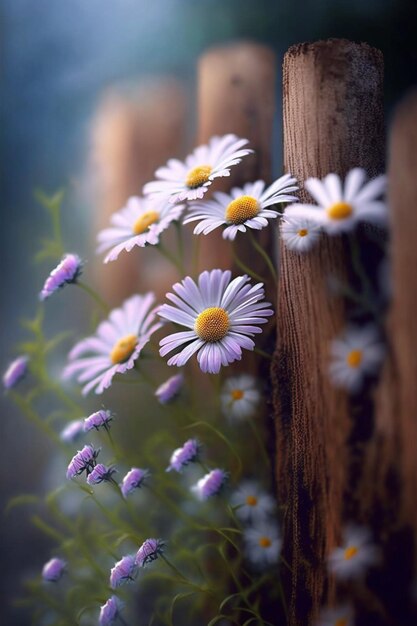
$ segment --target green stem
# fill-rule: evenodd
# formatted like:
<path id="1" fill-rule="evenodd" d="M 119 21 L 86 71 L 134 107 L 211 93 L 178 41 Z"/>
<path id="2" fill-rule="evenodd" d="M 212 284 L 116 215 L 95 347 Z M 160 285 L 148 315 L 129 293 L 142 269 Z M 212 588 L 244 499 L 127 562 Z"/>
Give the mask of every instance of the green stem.
<path id="1" fill-rule="evenodd" d="M 185 274 L 184 261 L 184 245 L 182 228 L 181 224 L 177 221 L 176 220 L 175 225 L 177 233 L 178 252 L 179 258 L 179 264 L 182 270 L 180 275 L 184 276 Z"/>
<path id="2" fill-rule="evenodd" d="M 248 232 L 253 246 L 257 252 L 261 255 L 268 267 L 270 271 L 271 275 L 275 282 L 277 281 L 277 273 L 275 269 L 274 265 L 268 254 L 259 243 L 249 228 Z"/>
<path id="3" fill-rule="evenodd" d="M 208 589 L 203 588 L 196 584 L 192 582 L 178 570 L 178 568 L 168 560 L 164 554 L 161 554 L 160 557 L 168 566 L 180 579 L 183 583 L 203 593 L 211 593 Z"/>
<path id="4" fill-rule="evenodd" d="M 94 301 L 103 311 L 107 315 L 109 312 L 110 308 L 92 288 L 85 283 L 79 280 L 74 283 L 88 294 Z"/>
<path id="5" fill-rule="evenodd" d="M 272 355 L 257 347 L 255 347 L 254 350 L 255 353 L 271 361 L 272 361 L 273 358 Z"/>
<path id="6" fill-rule="evenodd" d="M 159 243 L 156 247 L 163 256 L 176 267 L 181 277 L 184 275 L 184 271 L 181 263 L 177 261 L 177 260 L 174 255 L 165 248 L 162 244 L 163 243 Z"/>
<path id="7" fill-rule="evenodd" d="M 254 419 L 249 419 L 249 423 L 253 433 L 257 441 L 259 448 L 267 466 L 268 467 L 270 466 L 271 462 L 267 453 L 263 439 L 255 423 Z"/>
<path id="8" fill-rule="evenodd" d="M 251 270 L 248 266 L 243 263 L 237 255 L 237 254 L 234 248 L 232 248 L 233 259 L 237 266 L 243 271 L 256 281 L 264 283 L 265 279 L 261 276 L 255 272 Z"/>
<path id="9" fill-rule="evenodd" d="M 41 418 L 32 408 L 16 391 L 11 391 L 11 396 L 13 400 L 17 405 L 24 415 L 33 423 L 49 438 L 63 450 L 67 453 L 67 447 L 60 439 L 56 432 L 50 427 L 48 423 L 42 420 Z"/>

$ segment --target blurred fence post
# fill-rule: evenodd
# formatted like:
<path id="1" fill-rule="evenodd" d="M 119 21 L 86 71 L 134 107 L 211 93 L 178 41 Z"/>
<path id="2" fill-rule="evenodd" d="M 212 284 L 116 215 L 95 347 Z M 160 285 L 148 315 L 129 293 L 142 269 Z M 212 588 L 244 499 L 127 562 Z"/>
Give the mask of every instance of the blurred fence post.
<path id="1" fill-rule="evenodd" d="M 344 490 L 348 479 L 347 439 L 351 428 L 347 395 L 332 387 L 328 379 L 328 345 L 346 323 L 342 299 L 329 300 L 328 279 L 334 272 L 343 277 L 348 271 L 349 257 L 340 238 L 323 237 L 319 246 L 307 255 L 300 256 L 283 247 L 280 252 L 280 277 L 278 285 L 278 340 L 272 368 L 276 415 L 278 496 L 284 511 L 284 557 L 290 568 L 282 568 L 291 626 L 311 624 L 321 603 L 332 596 L 332 589 L 326 589 L 325 557 L 339 538 Z M 351 167 L 362 166 L 372 177 L 383 170 L 384 144 L 382 97 L 383 62 L 381 53 L 365 44 L 357 44 L 344 40 L 330 40 L 292 46 L 285 55 L 283 80 L 284 116 L 284 170 L 292 173 L 301 183 L 310 176 L 322 177 L 332 171 L 344 176 Z M 303 188 L 300 194 L 302 201 L 308 198 Z"/>

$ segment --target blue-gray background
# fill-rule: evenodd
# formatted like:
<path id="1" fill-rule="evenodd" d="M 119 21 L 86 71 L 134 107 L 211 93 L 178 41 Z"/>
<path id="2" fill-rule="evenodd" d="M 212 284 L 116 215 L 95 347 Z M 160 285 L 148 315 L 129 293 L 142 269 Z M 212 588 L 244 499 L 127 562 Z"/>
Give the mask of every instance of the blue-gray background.
<path id="1" fill-rule="evenodd" d="M 44 211 L 33 201 L 33 189 L 38 186 L 48 191 L 84 180 L 87 159 L 90 122 L 101 94 L 109 84 L 133 80 L 144 75 L 173 74 L 193 86 L 196 58 L 206 48 L 217 43 L 244 37 L 272 45 L 280 57 L 292 43 L 329 37 L 346 37 L 375 45 L 384 51 L 386 66 L 386 105 L 388 116 L 401 94 L 417 79 L 417 3 L 413 0 L 181 0 L 2 0 L 0 7 L 1 222 L 0 235 L 1 298 L 0 367 L 4 368 L 13 353 L 13 343 L 22 337 L 18 319 L 34 312 L 37 292 L 42 280 L 42 271 L 31 262 L 45 223 Z M 40 490 L 41 459 L 46 448 L 42 440 L 24 434 L 28 427 L 6 400 L 1 402 L 0 437 L 3 450 L 0 459 L 2 505 L 12 493 Z M 26 517 L 20 512 L 13 512 L 2 525 L 0 559 L 1 585 L 0 622 L 11 626 L 29 623 L 23 613 L 10 607 L 10 597 L 19 592 L 19 577 L 40 567 L 42 556 L 39 534 L 32 531 Z M 64 221 L 67 245 L 85 255 L 88 230 L 88 206 L 72 202 L 67 205 Z"/>

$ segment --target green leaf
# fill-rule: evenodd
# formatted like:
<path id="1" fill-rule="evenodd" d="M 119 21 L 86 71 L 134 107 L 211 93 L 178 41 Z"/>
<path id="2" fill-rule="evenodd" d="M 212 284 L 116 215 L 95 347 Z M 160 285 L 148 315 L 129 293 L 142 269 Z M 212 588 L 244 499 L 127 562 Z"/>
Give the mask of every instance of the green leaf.
<path id="1" fill-rule="evenodd" d="M 32 523 L 40 530 L 55 540 L 59 542 L 63 541 L 65 538 L 65 536 L 57 530 L 40 518 L 40 517 L 36 515 L 31 518 Z"/>
<path id="2" fill-rule="evenodd" d="M 37 504 L 40 500 L 39 497 L 32 494 L 22 494 L 17 496 L 10 499 L 7 504 L 4 511 L 6 515 L 14 508 L 18 506 L 29 505 Z"/>
<path id="3" fill-rule="evenodd" d="M 240 597 L 240 593 L 234 593 L 232 594 L 231 594 L 224 599 L 219 606 L 219 610 L 222 611 L 227 603 L 232 599 L 238 597 Z"/>
<path id="4" fill-rule="evenodd" d="M 193 595 L 197 592 L 194 591 L 190 591 L 192 592 L 184 592 L 176 594 L 172 600 L 170 607 L 169 613 L 170 619 L 170 623 L 173 624 L 174 613 L 175 605 L 179 600 L 184 599 Z"/>

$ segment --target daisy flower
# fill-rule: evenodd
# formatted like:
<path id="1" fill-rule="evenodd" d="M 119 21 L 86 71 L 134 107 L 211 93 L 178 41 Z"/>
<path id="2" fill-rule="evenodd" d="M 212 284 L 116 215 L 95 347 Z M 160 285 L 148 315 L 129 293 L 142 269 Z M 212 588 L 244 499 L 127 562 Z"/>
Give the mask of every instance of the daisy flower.
<path id="1" fill-rule="evenodd" d="M 87 476 L 87 483 L 91 486 L 100 484 L 103 482 L 108 482 L 112 479 L 112 475 L 116 470 L 113 468 L 107 468 L 104 464 L 98 463 Z"/>
<path id="2" fill-rule="evenodd" d="M 96 465 L 96 460 L 100 450 L 95 450 L 93 446 L 89 444 L 87 444 L 74 455 L 68 466 L 66 475 L 67 479 L 71 479 L 78 475 L 79 475 L 86 471 L 87 475 L 93 470 Z"/>
<path id="3" fill-rule="evenodd" d="M 179 393 L 182 387 L 184 382 L 184 378 L 182 374 L 178 374 L 171 377 L 157 388 L 155 392 L 155 395 L 161 404 L 167 404 L 176 397 Z"/>
<path id="4" fill-rule="evenodd" d="M 346 329 L 342 336 L 332 341 L 331 348 L 331 362 L 329 368 L 329 373 L 333 384 L 337 387 L 343 388 L 352 393 L 358 392 L 362 386 L 365 376 L 375 374 L 380 366 L 384 353 L 384 347 L 381 342 L 377 329 L 373 325 L 369 325 L 362 328 L 356 327 L 351 327 Z"/>
<path id="5" fill-rule="evenodd" d="M 319 240 L 321 229 L 321 225 L 315 221 L 303 215 L 294 215 L 290 213 L 285 215 L 281 221 L 280 232 L 281 238 L 284 242 L 287 248 L 295 252 L 304 253 L 310 250 Z"/>
<path id="6" fill-rule="evenodd" d="M 84 419 L 84 431 L 88 432 L 94 429 L 98 430 L 102 427 L 108 430 L 109 425 L 113 418 L 111 411 L 107 410 L 99 410 Z"/>
<path id="7" fill-rule="evenodd" d="M 376 565 L 380 559 L 380 549 L 372 543 L 369 529 L 358 526 L 349 526 L 344 530 L 343 537 L 343 545 L 334 549 L 329 556 L 328 561 L 329 571 L 341 580 L 347 580 L 361 578 L 371 566 Z"/>
<path id="8" fill-rule="evenodd" d="M 243 157 L 254 151 L 243 147 L 248 144 L 248 140 L 239 138 L 233 134 L 228 134 L 221 137 L 212 137 L 207 145 L 199 146 L 182 162 L 177 159 L 170 159 L 165 166 L 158 169 L 155 173 L 157 180 L 146 184 L 143 189 L 143 194 L 161 194 L 169 199 L 171 203 L 181 202 L 185 200 L 194 200 L 202 198 L 215 178 L 229 176 L 231 167 L 239 163 Z"/>
<path id="9" fill-rule="evenodd" d="M 353 615 L 353 611 L 352 607 L 348 606 L 342 606 L 331 608 L 326 608 L 321 611 L 318 618 L 317 622 L 315 622 L 315 626 L 354 626 Z"/>
<path id="10" fill-rule="evenodd" d="M 202 372 L 218 373 L 222 367 L 242 358 L 242 348 L 252 350 L 256 344 L 250 337 L 262 331 L 257 324 L 264 324 L 273 313 L 269 302 L 263 302 L 264 292 L 262 283 L 251 286 L 246 275 L 231 280 L 231 271 L 216 270 L 201 272 L 197 285 L 189 276 L 173 286 L 174 293 L 168 293 L 166 297 L 177 306 L 165 304 L 159 308 L 158 314 L 163 318 L 186 327 L 188 330 L 172 334 L 160 340 L 160 355 L 164 356 L 174 350 L 181 349 L 167 361 L 169 365 L 183 366 L 195 352 Z"/>
<path id="11" fill-rule="evenodd" d="M 227 379 L 224 384 L 221 395 L 221 404 L 223 412 L 226 416 L 232 419 L 244 419 L 252 417 L 254 415 L 260 400 L 260 395 L 255 378 L 249 375 L 243 374 L 238 376 Z"/>
<path id="12" fill-rule="evenodd" d="M 275 523 L 264 521 L 253 527 L 245 529 L 244 536 L 248 558 L 253 564 L 260 567 L 270 565 L 278 562 L 282 544 L 282 541 Z"/>
<path id="13" fill-rule="evenodd" d="M 134 367 L 135 362 L 152 335 L 162 324 L 156 321 L 155 309 L 152 307 L 155 300 L 154 294 L 148 293 L 144 295 L 135 295 L 126 300 L 121 307 L 112 311 L 107 320 L 101 323 L 98 327 L 95 335 L 88 337 L 76 344 L 69 354 L 69 363 L 62 374 L 65 379 L 75 376 L 79 383 L 86 383 L 83 389 L 84 395 L 93 389 L 99 394 L 109 387 L 115 374 L 122 374 Z"/>
<path id="14" fill-rule="evenodd" d="M 122 557 L 122 559 L 117 562 L 111 570 L 110 577 L 110 588 L 115 589 L 120 586 L 129 581 L 133 581 L 137 570 L 137 567 L 135 561 L 135 555 L 127 555 Z"/>
<path id="15" fill-rule="evenodd" d="M 299 216 L 307 218 L 322 226 L 328 234 L 333 235 L 353 230 L 358 222 L 367 221 L 382 223 L 386 222 L 387 212 L 386 204 L 379 198 L 386 190 L 386 177 L 382 175 L 367 182 L 366 172 L 360 168 L 354 168 L 347 175 L 343 185 L 339 176 L 333 173 L 328 175 L 322 180 L 311 178 L 305 181 L 305 188 L 318 204 L 299 204 L 286 207 L 285 216 Z"/>
<path id="16" fill-rule="evenodd" d="M 130 494 L 136 489 L 141 488 L 145 480 L 149 477 L 150 473 L 148 469 L 132 468 L 124 477 L 120 486 L 122 494 L 126 498 Z"/>
<path id="17" fill-rule="evenodd" d="M 198 481 L 195 485 L 191 487 L 191 490 L 200 501 L 205 501 L 211 497 L 219 493 L 227 479 L 227 473 L 220 469 L 213 469 Z"/>
<path id="18" fill-rule="evenodd" d="M 229 194 L 218 192 L 214 192 L 214 199 L 191 204 L 184 224 L 199 221 L 194 230 L 194 234 L 208 234 L 220 226 L 225 226 L 222 235 L 224 239 L 234 240 L 238 232 L 246 232 L 247 228 L 260 230 L 268 225 L 268 219 L 277 218 L 279 214 L 275 209 L 267 208 L 280 203 L 297 201 L 296 197 L 288 194 L 299 189 L 295 179 L 290 174 L 286 174 L 265 189 L 265 183 L 261 180 L 254 183 L 248 183 L 242 188 L 233 188 Z"/>
<path id="19" fill-rule="evenodd" d="M 42 289 L 39 295 L 39 299 L 43 301 L 50 297 L 53 293 L 62 288 L 67 284 L 75 283 L 82 270 L 82 262 L 78 255 L 69 253 L 63 256 L 62 260 L 60 262 L 51 272 L 46 280 Z"/>
<path id="20" fill-rule="evenodd" d="M 139 549 L 137 553 L 135 558 L 135 562 L 138 567 L 144 567 L 149 563 L 155 560 L 162 554 L 165 543 L 160 539 L 148 538 L 150 539 L 145 540 L 141 547 Z"/>
<path id="21" fill-rule="evenodd" d="M 44 581 L 49 582 L 57 582 L 61 578 L 64 573 L 66 566 L 66 562 L 59 558 L 55 557 L 46 562 L 43 567 L 42 572 L 42 577 Z"/>
<path id="22" fill-rule="evenodd" d="M 6 390 L 10 389 L 17 385 L 24 377 L 27 374 L 29 357 L 25 355 L 18 357 L 10 363 L 3 375 L 3 385 Z"/>
<path id="23" fill-rule="evenodd" d="M 99 626 L 111 626 L 111 624 L 114 624 L 120 613 L 122 606 L 119 600 L 116 596 L 111 596 L 106 602 L 100 609 L 99 622 Z"/>
<path id="24" fill-rule="evenodd" d="M 274 498 L 270 494 L 266 493 L 256 481 L 246 481 L 235 491 L 231 498 L 231 502 L 234 507 L 237 507 L 236 514 L 238 518 L 245 522 L 262 521 L 274 512 L 276 505 Z"/>
<path id="25" fill-rule="evenodd" d="M 195 439 L 189 439 L 184 443 L 182 447 L 176 449 L 172 454 L 169 465 L 166 471 L 173 471 L 181 472 L 184 467 L 190 463 L 195 461 L 198 457 L 200 449 L 200 443 Z"/>
<path id="26" fill-rule="evenodd" d="M 78 440 L 84 432 L 84 419 L 76 419 L 78 420 L 73 420 L 67 424 L 60 434 L 60 439 L 67 443 L 72 443 Z"/>
<path id="27" fill-rule="evenodd" d="M 173 206 L 166 199 L 158 200 L 148 198 L 131 197 L 127 202 L 126 206 L 111 216 L 111 227 L 101 231 L 97 237 L 99 245 L 97 249 L 98 253 L 110 250 L 104 259 L 104 263 L 116 260 L 123 250 L 129 252 L 136 246 L 141 247 L 158 244 L 161 233 L 169 227 L 172 222 L 179 219 L 184 209 L 184 205 Z"/>

